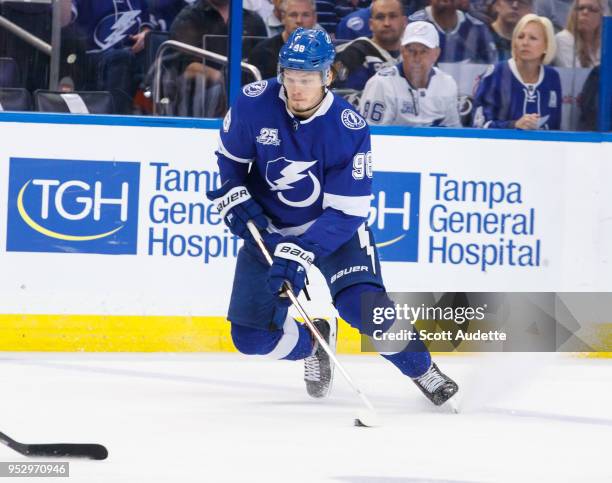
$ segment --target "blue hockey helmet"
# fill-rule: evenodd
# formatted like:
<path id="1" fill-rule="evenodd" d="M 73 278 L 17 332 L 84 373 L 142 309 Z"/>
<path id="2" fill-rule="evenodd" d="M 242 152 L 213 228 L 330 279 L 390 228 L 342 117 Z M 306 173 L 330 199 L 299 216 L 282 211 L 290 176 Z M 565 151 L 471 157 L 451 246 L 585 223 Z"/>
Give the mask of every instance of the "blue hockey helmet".
<path id="1" fill-rule="evenodd" d="M 320 71 L 326 75 L 335 57 L 335 50 L 331 38 L 325 31 L 316 29 L 306 29 L 299 26 L 289 37 L 287 41 L 280 50 L 278 66 L 279 74 L 284 69 L 291 69 L 309 71 Z"/>

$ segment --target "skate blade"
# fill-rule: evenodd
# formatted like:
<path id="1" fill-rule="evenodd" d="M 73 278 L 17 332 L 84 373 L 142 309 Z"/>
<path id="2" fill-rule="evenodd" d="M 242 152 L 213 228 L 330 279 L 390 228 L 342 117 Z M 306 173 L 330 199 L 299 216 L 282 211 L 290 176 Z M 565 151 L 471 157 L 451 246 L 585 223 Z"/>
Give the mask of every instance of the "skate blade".
<path id="1" fill-rule="evenodd" d="M 453 414 L 459 414 L 459 407 L 456 400 L 455 399 L 451 397 L 443 406 L 449 411 Z"/>

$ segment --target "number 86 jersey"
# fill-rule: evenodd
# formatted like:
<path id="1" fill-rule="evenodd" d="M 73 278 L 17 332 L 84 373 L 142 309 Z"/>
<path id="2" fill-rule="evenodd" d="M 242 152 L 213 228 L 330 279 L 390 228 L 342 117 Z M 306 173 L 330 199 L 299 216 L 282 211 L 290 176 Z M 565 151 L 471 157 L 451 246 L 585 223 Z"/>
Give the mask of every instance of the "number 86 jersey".
<path id="1" fill-rule="evenodd" d="M 328 91 L 316 112 L 307 119 L 297 118 L 289 112 L 283 87 L 274 78 L 247 85 L 224 119 L 217 154 L 221 180 L 232 179 L 246 186 L 253 197 L 263 208 L 271 223 L 270 231 L 297 236 L 314 247 L 320 256 L 331 253 L 351 238 L 368 216 L 371 197 L 372 161 L 369 129 L 365 120 L 345 101 Z"/>

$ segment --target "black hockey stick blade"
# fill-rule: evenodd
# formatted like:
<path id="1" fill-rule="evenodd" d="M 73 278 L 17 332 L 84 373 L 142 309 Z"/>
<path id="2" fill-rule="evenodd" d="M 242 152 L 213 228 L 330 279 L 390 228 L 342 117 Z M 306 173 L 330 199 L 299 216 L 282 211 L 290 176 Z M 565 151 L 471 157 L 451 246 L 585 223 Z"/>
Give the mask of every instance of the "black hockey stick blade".
<path id="1" fill-rule="evenodd" d="M 26 456 L 43 457 L 55 457 L 84 458 L 99 460 L 105 460 L 108 456 L 108 451 L 103 445 L 97 444 L 58 443 L 36 444 L 27 444 L 18 442 L 11 438 L 5 434 L 0 432 L 0 442 L 21 454 Z"/>

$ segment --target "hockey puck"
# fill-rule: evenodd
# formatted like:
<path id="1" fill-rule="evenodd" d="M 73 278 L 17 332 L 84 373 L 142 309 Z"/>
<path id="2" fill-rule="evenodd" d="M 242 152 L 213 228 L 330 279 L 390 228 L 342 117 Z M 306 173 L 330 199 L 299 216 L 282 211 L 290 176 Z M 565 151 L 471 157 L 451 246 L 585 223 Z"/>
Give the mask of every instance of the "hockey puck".
<path id="1" fill-rule="evenodd" d="M 354 421 L 354 426 L 359 427 L 367 427 L 359 418 L 355 418 Z"/>

